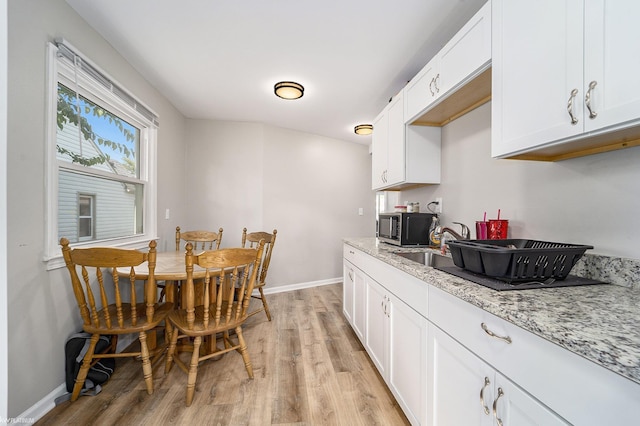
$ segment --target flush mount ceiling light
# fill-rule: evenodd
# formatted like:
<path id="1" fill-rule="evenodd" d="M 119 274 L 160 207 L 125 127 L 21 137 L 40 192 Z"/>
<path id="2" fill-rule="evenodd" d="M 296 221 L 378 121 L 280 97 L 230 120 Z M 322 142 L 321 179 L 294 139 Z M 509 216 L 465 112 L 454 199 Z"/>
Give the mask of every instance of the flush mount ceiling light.
<path id="1" fill-rule="evenodd" d="M 300 84 L 295 82 L 286 81 L 275 83 L 274 89 L 275 95 L 283 99 L 291 100 L 298 99 L 302 97 L 304 92 L 304 87 Z"/>
<path id="2" fill-rule="evenodd" d="M 373 126 L 370 124 L 363 124 L 355 126 L 354 131 L 356 134 L 361 135 L 368 135 L 372 134 L 373 130 Z"/>

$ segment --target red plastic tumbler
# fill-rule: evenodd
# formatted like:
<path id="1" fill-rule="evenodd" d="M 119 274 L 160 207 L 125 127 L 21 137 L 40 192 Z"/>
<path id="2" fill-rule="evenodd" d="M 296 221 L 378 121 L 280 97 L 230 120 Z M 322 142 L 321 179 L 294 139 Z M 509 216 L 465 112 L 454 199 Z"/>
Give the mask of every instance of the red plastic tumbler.
<path id="1" fill-rule="evenodd" d="M 488 239 L 506 239 L 508 231 L 508 220 L 500 219 L 493 220 L 489 220 Z"/>

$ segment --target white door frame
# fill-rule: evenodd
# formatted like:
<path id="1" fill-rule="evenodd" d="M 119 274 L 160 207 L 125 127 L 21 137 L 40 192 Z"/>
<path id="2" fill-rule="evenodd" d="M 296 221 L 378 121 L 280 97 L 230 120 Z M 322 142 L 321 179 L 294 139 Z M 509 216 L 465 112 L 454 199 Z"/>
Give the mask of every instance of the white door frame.
<path id="1" fill-rule="evenodd" d="M 4 378 L 0 382 L 0 419 L 8 419 L 8 314 L 7 263 L 7 154 L 7 86 L 8 50 L 8 7 L 7 0 L 0 0 L 0 111 L 4 111 L 0 116 L 0 238 L 0 349 L 0 377 Z"/>

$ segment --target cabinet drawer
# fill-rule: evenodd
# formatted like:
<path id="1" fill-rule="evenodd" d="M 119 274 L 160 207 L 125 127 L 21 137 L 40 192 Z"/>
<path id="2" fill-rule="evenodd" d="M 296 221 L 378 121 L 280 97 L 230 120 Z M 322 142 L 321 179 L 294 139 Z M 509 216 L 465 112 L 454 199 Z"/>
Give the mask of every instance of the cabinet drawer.
<path id="1" fill-rule="evenodd" d="M 573 424 L 597 425 L 604 424 L 634 424 L 640 416 L 640 385 L 618 375 L 546 340 L 441 290 L 433 287 L 429 291 L 429 320 L 452 337 L 544 404 Z M 482 323 L 496 336 L 491 336 L 482 329 Z"/>
<path id="2" fill-rule="evenodd" d="M 343 247 L 343 255 L 344 259 L 348 261 L 352 264 L 362 269 L 363 265 L 362 264 L 369 256 L 357 249 L 350 245 L 344 244 Z"/>

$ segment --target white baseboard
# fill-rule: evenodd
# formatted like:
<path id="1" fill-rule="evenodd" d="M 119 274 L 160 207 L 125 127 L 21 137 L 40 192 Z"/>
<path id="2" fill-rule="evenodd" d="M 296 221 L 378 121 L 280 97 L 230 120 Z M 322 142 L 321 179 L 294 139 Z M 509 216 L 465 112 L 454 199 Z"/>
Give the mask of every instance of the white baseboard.
<path id="1" fill-rule="evenodd" d="M 66 393 L 66 384 L 62 383 L 47 395 L 39 401 L 18 416 L 23 419 L 27 418 L 35 422 L 40 419 L 55 407 L 55 399 L 60 396 Z M 300 283 L 282 286 L 266 287 L 264 290 L 265 294 L 272 294 L 285 292 L 309 288 L 339 283 L 344 279 L 340 277 L 310 282 Z M 119 352 L 131 344 L 137 338 L 133 335 L 127 335 L 119 337 L 117 351 Z M 256 290 L 255 295 L 259 294 Z"/>
<path id="2" fill-rule="evenodd" d="M 268 282 L 264 289 L 264 294 L 272 294 L 286 292 L 308 288 L 339 283 L 343 281 L 343 277 L 339 277 L 337 278 L 332 278 L 323 280 L 301 283 L 287 285 L 281 286 L 269 286 Z M 253 294 L 259 294 L 256 289 Z"/>
<path id="3" fill-rule="evenodd" d="M 34 423 L 40 419 L 55 407 L 55 399 L 58 397 L 67 393 L 65 382 L 57 387 L 42 399 L 18 416 L 21 419 L 28 419 L 30 423 Z"/>

